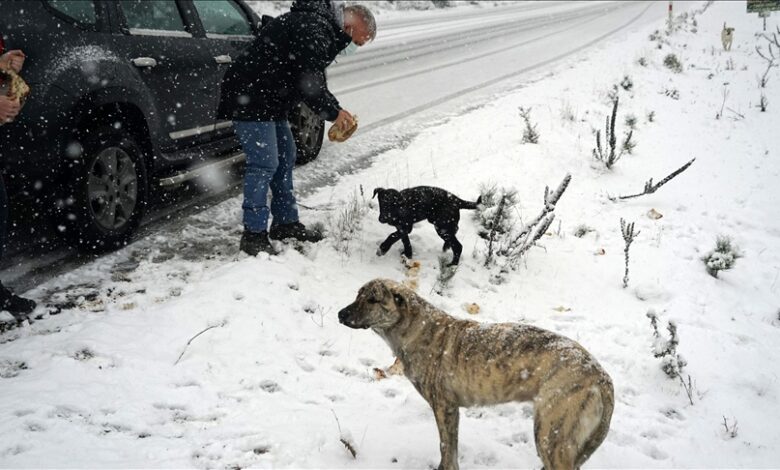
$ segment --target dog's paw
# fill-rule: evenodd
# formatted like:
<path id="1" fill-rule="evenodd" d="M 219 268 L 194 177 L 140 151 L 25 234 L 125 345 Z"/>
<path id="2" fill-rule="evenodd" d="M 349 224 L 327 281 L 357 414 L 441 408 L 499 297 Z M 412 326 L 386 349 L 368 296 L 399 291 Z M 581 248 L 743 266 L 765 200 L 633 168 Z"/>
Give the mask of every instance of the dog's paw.
<path id="1" fill-rule="evenodd" d="M 376 255 L 378 256 L 382 256 L 386 254 L 387 252 L 387 250 L 383 249 L 381 246 L 377 248 Z"/>

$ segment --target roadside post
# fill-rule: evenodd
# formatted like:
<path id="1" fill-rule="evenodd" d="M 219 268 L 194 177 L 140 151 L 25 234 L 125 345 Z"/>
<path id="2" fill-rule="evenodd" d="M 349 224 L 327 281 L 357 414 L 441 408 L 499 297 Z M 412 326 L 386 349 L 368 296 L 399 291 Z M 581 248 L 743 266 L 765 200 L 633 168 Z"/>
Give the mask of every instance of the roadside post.
<path id="1" fill-rule="evenodd" d="M 780 0 L 746 0 L 747 13 L 757 13 L 760 18 L 763 18 L 763 31 L 766 31 L 766 18 L 770 16 L 771 11 L 780 11 Z"/>

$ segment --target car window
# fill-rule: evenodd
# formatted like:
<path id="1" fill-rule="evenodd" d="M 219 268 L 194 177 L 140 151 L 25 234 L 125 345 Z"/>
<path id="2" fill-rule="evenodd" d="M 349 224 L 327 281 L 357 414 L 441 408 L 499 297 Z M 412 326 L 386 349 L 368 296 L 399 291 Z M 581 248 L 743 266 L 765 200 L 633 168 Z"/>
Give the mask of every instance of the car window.
<path id="1" fill-rule="evenodd" d="M 48 3 L 50 7 L 69 18 L 70 19 L 83 24 L 95 25 L 97 22 L 97 16 L 93 0 L 49 0 Z"/>
<path id="2" fill-rule="evenodd" d="M 186 32 L 185 24 L 175 1 L 167 0 L 120 0 L 119 2 L 125 17 L 128 28 L 139 30 L 152 30 Z"/>
<path id="3" fill-rule="evenodd" d="M 250 23 L 238 5 L 229 0 L 194 0 L 195 7 L 200 17 L 203 26 L 207 34 L 232 35 L 252 35 Z"/>

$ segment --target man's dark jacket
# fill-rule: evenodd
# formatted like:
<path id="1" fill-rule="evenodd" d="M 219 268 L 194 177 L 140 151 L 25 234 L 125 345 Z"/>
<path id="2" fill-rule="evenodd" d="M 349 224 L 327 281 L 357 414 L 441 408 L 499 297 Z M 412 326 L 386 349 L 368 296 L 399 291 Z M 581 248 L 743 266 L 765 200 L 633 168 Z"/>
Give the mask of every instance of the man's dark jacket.
<path id="1" fill-rule="evenodd" d="M 240 121 L 286 121 L 289 113 L 301 100 L 322 118 L 331 121 L 335 120 L 340 109 L 338 101 L 327 88 L 325 69 L 350 42 L 351 38 L 338 25 L 329 0 L 296 0 L 288 13 L 278 16 L 263 26 L 259 34 L 228 69 L 222 82 L 218 118 Z"/>

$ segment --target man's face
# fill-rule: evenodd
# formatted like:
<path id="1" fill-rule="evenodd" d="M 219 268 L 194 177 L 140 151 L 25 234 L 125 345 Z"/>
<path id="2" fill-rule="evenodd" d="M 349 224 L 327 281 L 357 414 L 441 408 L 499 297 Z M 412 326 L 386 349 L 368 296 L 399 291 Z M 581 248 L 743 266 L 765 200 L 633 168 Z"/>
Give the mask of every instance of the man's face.
<path id="1" fill-rule="evenodd" d="M 359 46 L 363 46 L 371 40 L 371 36 L 366 25 L 359 17 L 350 14 L 345 20 L 345 25 L 344 30 L 351 37 L 353 42 Z"/>

